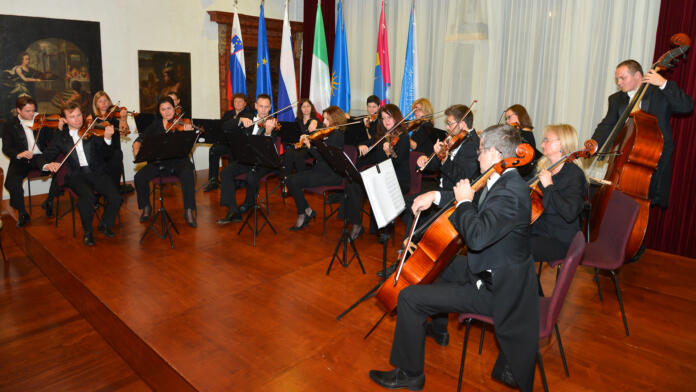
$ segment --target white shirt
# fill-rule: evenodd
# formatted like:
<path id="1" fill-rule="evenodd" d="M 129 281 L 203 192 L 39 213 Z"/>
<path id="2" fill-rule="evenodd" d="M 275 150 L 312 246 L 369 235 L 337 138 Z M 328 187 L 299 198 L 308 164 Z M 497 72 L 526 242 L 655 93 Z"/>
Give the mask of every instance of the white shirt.
<path id="1" fill-rule="evenodd" d="M 252 135 L 257 135 L 261 134 L 262 131 L 266 129 L 264 129 L 259 127 L 258 123 L 256 122 L 261 118 L 259 117 L 254 116 L 253 120 L 254 122 L 254 127 L 252 131 Z"/>
<path id="2" fill-rule="evenodd" d="M 75 149 L 75 150 L 78 155 L 78 159 L 81 167 L 88 166 L 88 162 L 86 156 L 84 152 L 83 142 L 84 141 L 80 140 Z M 80 138 L 78 134 L 78 130 L 69 129 L 69 133 L 72 138 L 73 143 L 77 143 Z M 111 145 L 111 139 L 105 139 L 104 140 L 107 145 Z"/>
<path id="3" fill-rule="evenodd" d="M 19 121 L 23 128 L 27 141 L 27 149 L 31 151 L 35 155 L 42 153 L 37 144 L 34 135 L 33 131 L 30 127 L 34 124 L 34 119 L 27 121 L 18 116 Z"/>

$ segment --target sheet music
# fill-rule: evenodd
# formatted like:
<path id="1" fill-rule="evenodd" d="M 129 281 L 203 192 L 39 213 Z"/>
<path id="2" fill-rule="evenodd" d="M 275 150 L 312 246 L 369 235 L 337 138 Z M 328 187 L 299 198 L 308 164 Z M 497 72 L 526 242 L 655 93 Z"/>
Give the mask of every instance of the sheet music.
<path id="1" fill-rule="evenodd" d="M 361 176 L 363 181 L 372 210 L 375 216 L 378 227 L 382 228 L 391 222 L 403 212 L 405 208 L 405 203 L 391 159 L 387 160 L 361 172 Z"/>

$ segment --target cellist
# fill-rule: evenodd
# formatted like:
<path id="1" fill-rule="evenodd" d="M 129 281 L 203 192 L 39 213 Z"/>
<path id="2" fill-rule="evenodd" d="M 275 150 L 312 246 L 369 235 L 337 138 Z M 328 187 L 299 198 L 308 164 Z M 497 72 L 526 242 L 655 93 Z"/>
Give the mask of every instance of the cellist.
<path id="1" fill-rule="evenodd" d="M 467 179 L 459 181 L 453 191 L 425 193 L 416 199 L 412 207 L 414 213 L 427 209 L 435 202 L 449 203 L 453 194 L 458 206 L 449 219 L 468 245 L 468 256 L 459 256 L 446 268 L 437 282 L 429 285 L 413 285 L 403 289 L 398 296 L 397 319 L 390 361 L 396 368 L 390 371 L 370 371 L 369 375 L 376 383 L 386 388 L 422 389 L 425 383 L 424 366 L 425 337 L 432 336 L 438 344 L 447 345 L 449 340 L 447 330 L 448 312 L 475 312 L 492 315 L 495 322 L 495 331 L 501 350 L 493 372 L 493 377 L 509 385 L 518 386 L 524 391 L 532 391 L 538 341 L 539 321 L 536 277 L 529 247 L 529 227 L 531 208 L 528 186 L 513 167 L 500 174 L 493 174 L 481 191 L 478 202 L 474 203 L 474 192 Z M 507 125 L 495 125 L 485 130 L 481 135 L 478 159 L 483 172 L 505 158 L 516 156 L 516 148 L 522 142 L 518 131 Z M 425 323 L 430 315 L 433 321 Z"/>
<path id="2" fill-rule="evenodd" d="M 653 115 L 657 118 L 658 124 L 664 138 L 663 150 L 649 188 L 649 198 L 652 204 L 667 209 L 669 198 L 671 175 L 671 159 L 674 148 L 673 144 L 671 127 L 669 122 L 672 112 L 683 113 L 692 111 L 694 106 L 693 99 L 684 93 L 674 81 L 669 81 L 652 68 L 645 76 L 641 66 L 637 61 L 630 59 L 618 64 L 615 71 L 616 83 L 621 91 L 612 94 L 608 99 L 608 109 L 604 118 L 598 125 L 592 137 L 600 145 L 600 148 L 643 82 L 650 84 L 639 104 L 642 111 Z"/>

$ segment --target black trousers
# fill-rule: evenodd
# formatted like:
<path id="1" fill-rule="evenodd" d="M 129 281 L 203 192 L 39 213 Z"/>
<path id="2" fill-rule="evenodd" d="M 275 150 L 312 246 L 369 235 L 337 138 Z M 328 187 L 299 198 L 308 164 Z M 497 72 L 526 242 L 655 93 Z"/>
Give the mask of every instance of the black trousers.
<path id="1" fill-rule="evenodd" d="M 260 178 L 274 170 L 266 167 L 254 167 L 236 162 L 223 169 L 221 173 L 220 194 L 220 205 L 226 206 L 233 211 L 238 211 L 236 200 L 236 190 L 235 177 L 241 174 L 247 174 L 247 183 L 245 200 L 243 204 L 248 207 L 255 205 L 257 196 L 259 191 Z"/>
<path id="2" fill-rule="evenodd" d="M 329 186 L 340 185 L 343 178 L 332 170 L 326 170 L 318 167 L 308 170 L 300 171 L 288 177 L 287 182 L 288 191 L 294 198 L 298 214 L 304 214 L 306 210 L 309 206 L 304 196 L 304 189 L 320 186 Z"/>
<path id="3" fill-rule="evenodd" d="M 209 167 L 208 180 L 218 180 L 218 176 L 221 156 L 228 154 L 231 154 L 231 149 L 229 145 L 220 143 L 215 143 L 210 147 L 209 152 Z"/>
<path id="4" fill-rule="evenodd" d="M 180 179 L 185 209 L 195 209 L 195 189 L 193 164 L 186 158 L 181 159 L 177 159 L 165 161 L 157 164 L 153 163 L 149 163 L 138 171 L 134 176 L 134 180 L 138 203 L 138 208 L 142 209 L 150 205 L 150 187 L 149 182 L 155 178 L 160 176 L 160 167 L 162 167 L 162 176 L 169 176 L 174 175 Z"/>
<path id="5" fill-rule="evenodd" d="M 26 162 L 19 162 L 12 160 L 9 165 L 4 185 L 10 195 L 10 206 L 16 209 L 20 213 L 26 213 L 24 198 L 23 182 L 31 169 L 40 169 L 36 154 L 30 161 L 22 160 Z"/>
<path id="6" fill-rule="evenodd" d="M 121 204 L 122 198 L 117 187 L 116 188 L 110 178 L 102 173 L 94 173 L 87 167 L 81 167 L 78 171 L 74 171 L 66 176 L 66 185 L 76 193 L 79 199 L 77 203 L 83 229 L 86 234 L 92 232 L 92 222 L 94 214 L 94 206 L 97 200 L 97 196 L 95 192 L 101 195 L 105 198 L 106 202 L 102 219 L 102 223 L 109 228 L 113 226 Z"/>
<path id="7" fill-rule="evenodd" d="M 445 332 L 448 320 L 447 313 L 454 312 L 473 312 L 492 315 L 492 294 L 483 283 L 478 289 L 476 283 L 477 278 L 471 274 L 467 266 L 467 260 L 465 256 L 457 256 L 443 272 L 437 282 L 427 285 L 413 285 L 402 290 L 398 296 L 397 315 L 397 322 L 393 340 L 390 362 L 395 366 L 411 372 L 423 372 L 424 366 L 425 344 L 425 325 L 428 317 L 433 316 L 434 329 Z"/>
<path id="8" fill-rule="evenodd" d="M 566 256 L 570 243 L 565 243 L 553 238 L 543 236 L 533 235 L 530 238 L 531 253 L 535 261 L 542 261 L 551 262 L 557 260 L 562 259 Z"/>
<path id="9" fill-rule="evenodd" d="M 289 178 L 293 171 L 298 173 L 309 169 L 305 162 L 305 160 L 312 157 L 308 150 L 306 148 L 297 150 L 292 145 L 283 155 L 284 166 L 283 167 L 283 173 L 285 178 Z"/>
<path id="10" fill-rule="evenodd" d="M 119 148 L 114 150 L 113 155 L 109 159 L 105 160 L 105 167 L 107 175 L 118 189 L 120 185 L 121 176 L 123 172 L 123 151 Z"/>

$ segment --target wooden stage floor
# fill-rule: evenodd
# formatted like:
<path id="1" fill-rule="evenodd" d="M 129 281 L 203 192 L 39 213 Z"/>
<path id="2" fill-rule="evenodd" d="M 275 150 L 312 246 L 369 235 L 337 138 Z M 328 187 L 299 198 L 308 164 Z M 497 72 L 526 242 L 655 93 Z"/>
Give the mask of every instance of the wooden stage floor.
<path id="1" fill-rule="evenodd" d="M 24 230 L 15 228 L 15 212 L 3 201 L 3 244 L 11 250 L 4 262 L 1 331 L 8 331 L 33 321 L 15 316 L 18 306 L 17 299 L 30 281 L 16 278 L 21 259 L 29 258 L 137 375 L 131 373 L 116 355 L 112 362 L 122 373 L 100 390 L 118 390 L 114 385 L 124 385 L 133 390 L 146 389 L 138 376 L 154 390 L 242 391 L 381 391 L 366 375 L 370 369 L 391 369 L 388 361 L 395 320 L 388 317 L 366 341 L 363 336 L 383 312 L 374 299 L 367 300 L 338 322 L 335 317 L 378 282 L 375 272 L 381 268 L 382 247 L 367 233 L 356 243 L 367 274 L 362 274 L 355 260 L 347 269 L 335 264 L 328 277 L 325 273 L 343 224 L 332 217 L 323 236 L 320 218 L 300 232 L 287 231 L 297 218 L 291 197 L 284 206 L 278 195 L 271 195 L 270 218 L 279 234 L 264 229 L 253 248 L 250 230 L 238 234 L 239 222 L 220 227 L 214 222 L 226 212 L 218 204 L 219 192 L 197 192 L 198 229 L 185 225 L 179 187 L 167 188 L 165 204 L 181 234 L 174 236 L 174 247 L 150 233 L 142 245 L 138 243 L 146 225 L 138 223 L 139 212 L 134 193 L 127 196 L 114 240 L 95 233 L 96 247 L 83 246 L 78 216 L 78 237 L 73 238 L 69 214 L 55 228 L 53 219 L 46 218 L 39 206 L 44 197 L 34 197 L 34 218 Z M 600 302 L 589 269 L 579 268 L 560 317 L 559 325 L 568 360 L 570 379 L 565 376 L 555 340 L 539 342 L 551 390 L 576 391 L 599 390 L 693 390 L 696 386 L 696 339 L 692 338 L 696 319 L 696 260 L 648 251 L 639 262 L 627 266 L 619 273 L 631 335 L 625 336 L 613 285 L 607 276 L 600 277 L 605 301 Z M 429 339 L 426 344 L 426 391 L 456 389 L 463 334 L 452 315 L 450 322 L 450 346 L 442 348 Z M 479 325 L 473 327 L 464 376 L 464 390 L 508 390 L 489 377 L 498 350 L 492 333 L 487 329 L 482 356 L 477 355 Z M 31 368 L 38 361 L 33 352 L 12 355 L 14 367 L 2 353 L 12 352 L 16 339 L 8 336 L 0 340 L 0 379 L 9 380 L 18 363 Z M 542 280 L 547 293 L 551 292 L 555 273 L 545 269 Z M 4 390 L 23 390 L 30 380 L 0 384 Z M 86 342 L 76 339 L 62 342 L 62 349 L 69 351 Z M 308 196 L 309 202 L 321 216 L 321 199 Z M 388 249 L 390 262 L 396 255 L 391 243 Z M 21 307 L 39 306 L 24 299 Z M 542 390 L 538 372 L 534 389 Z M 100 343 L 106 357 L 115 355 Z M 403 234 L 403 224 L 397 224 L 397 235 Z M 55 301 L 65 301 L 55 292 Z M 41 297 L 34 301 L 54 301 Z M 19 350 L 32 350 L 24 344 Z"/>

